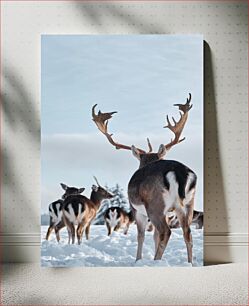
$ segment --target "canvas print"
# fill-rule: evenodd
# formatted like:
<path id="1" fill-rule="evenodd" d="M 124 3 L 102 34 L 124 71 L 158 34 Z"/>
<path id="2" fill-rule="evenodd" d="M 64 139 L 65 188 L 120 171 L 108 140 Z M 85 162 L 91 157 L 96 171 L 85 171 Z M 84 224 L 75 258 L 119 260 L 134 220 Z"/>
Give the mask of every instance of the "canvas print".
<path id="1" fill-rule="evenodd" d="M 41 44 L 41 265 L 47 267 L 91 266 L 136 267 L 203 266 L 203 38 L 199 35 L 42 35 Z"/>

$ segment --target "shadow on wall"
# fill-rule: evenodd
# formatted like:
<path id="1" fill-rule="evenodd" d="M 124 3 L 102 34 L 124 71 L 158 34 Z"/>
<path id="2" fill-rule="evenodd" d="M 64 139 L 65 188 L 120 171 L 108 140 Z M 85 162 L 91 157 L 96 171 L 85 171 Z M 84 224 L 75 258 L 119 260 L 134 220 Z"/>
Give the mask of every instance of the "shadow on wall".
<path id="1" fill-rule="evenodd" d="M 224 189 L 224 180 L 222 172 L 221 158 L 217 118 L 217 104 L 215 96 L 214 78 L 212 57 L 212 53 L 210 47 L 207 42 L 204 42 L 204 191 L 204 212 L 205 210 L 204 224 L 205 236 L 214 235 L 219 235 L 220 229 L 221 227 L 223 233 L 228 233 L 228 225 L 226 199 Z M 226 254 L 226 262 L 230 260 L 231 256 L 229 246 L 224 246 Z M 204 262 L 210 261 L 210 255 L 207 250 L 204 249 Z M 212 244 L 212 252 L 215 251 L 215 246 Z M 215 253 L 211 256 L 215 258 Z M 217 224 L 218 222 L 222 222 L 222 224 Z"/>
<path id="2" fill-rule="evenodd" d="M 1 98 L 2 102 L 2 106 L 3 112 L 11 129 L 15 132 L 20 132 L 20 130 L 24 130 L 31 139 L 38 144 L 40 141 L 40 122 L 39 118 L 38 113 L 34 106 L 35 104 L 30 95 L 27 88 L 25 88 L 24 81 L 14 70 L 9 67 L 5 67 L 2 73 L 5 84 L 3 89 Z M 8 94 L 7 96 L 6 90 L 7 88 Z"/>
<path id="3" fill-rule="evenodd" d="M 1 145 L 1 149 L 3 185 L 3 189 L 1 203 L 2 214 L 1 219 L 2 229 L 1 227 L 2 234 L 17 232 L 24 232 L 20 226 L 19 230 L 12 227 L 23 224 L 26 211 L 29 218 L 25 231 L 27 232 L 26 228 L 30 228 L 30 232 L 33 233 L 39 224 L 39 221 L 37 209 L 39 209 L 39 194 L 37 195 L 38 199 L 37 204 L 32 201 L 31 193 L 27 192 L 27 189 L 34 190 L 38 190 L 39 177 L 33 180 L 26 176 L 32 176 L 33 163 L 31 159 L 29 165 L 27 160 L 23 161 L 20 153 L 18 159 L 13 152 L 20 150 L 25 150 L 25 148 L 21 148 L 12 142 L 12 148 L 8 142 Z M 1 97 L 3 125 L 3 130 L 9 131 L 9 137 L 15 133 L 28 144 L 29 148 L 39 149 L 40 141 L 40 126 L 38 112 L 35 108 L 35 104 L 24 83 L 23 79 L 12 69 L 5 67 L 2 73 L 2 77 L 4 85 L 2 89 Z M 20 172 L 23 166 L 28 169 L 24 173 Z M 22 152 L 26 155 L 32 155 L 34 152 Z M 27 182 L 31 182 L 35 185 L 26 186 Z M 19 170 L 17 174 L 15 168 Z M 17 213 L 22 210 L 22 214 Z"/>
<path id="4" fill-rule="evenodd" d="M 136 15 L 130 10 L 124 7 L 121 9 L 112 4 L 113 5 L 102 6 L 101 8 L 97 5 L 88 4 L 84 3 L 78 3 L 76 0 L 75 4 L 77 12 L 81 12 L 83 19 L 87 19 L 88 24 L 94 25 L 98 31 L 99 35 L 102 32 L 106 33 L 107 31 L 106 27 L 103 26 L 102 22 L 104 17 L 108 20 L 107 24 L 109 24 L 111 29 L 115 28 L 116 20 L 120 24 L 124 26 L 125 32 L 128 29 L 137 33 L 138 34 L 167 34 L 166 29 L 162 26 L 155 24 L 153 20 L 145 19 L 144 20 L 144 16 L 137 14 Z M 111 23 L 113 20 L 113 26 Z"/>

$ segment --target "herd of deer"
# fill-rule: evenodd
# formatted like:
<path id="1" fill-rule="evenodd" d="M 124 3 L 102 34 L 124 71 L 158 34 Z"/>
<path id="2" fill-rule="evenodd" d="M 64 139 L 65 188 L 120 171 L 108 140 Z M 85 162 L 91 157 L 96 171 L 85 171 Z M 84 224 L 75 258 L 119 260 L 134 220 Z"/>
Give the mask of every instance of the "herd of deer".
<path id="1" fill-rule="evenodd" d="M 149 139 L 147 141 L 149 150 L 147 152 L 134 146 L 129 146 L 116 142 L 108 131 L 108 120 L 117 112 L 102 113 L 100 110 L 97 115 L 95 112 L 96 104 L 92 107 L 92 118 L 100 131 L 116 149 L 120 149 L 131 150 L 133 154 L 140 162 L 139 169 L 134 173 L 129 182 L 128 187 L 128 195 L 131 212 L 128 213 L 118 207 L 111 207 L 105 212 L 104 216 L 109 236 L 113 230 L 118 230 L 122 225 L 125 229 L 124 232 L 126 235 L 130 224 L 135 221 L 137 228 L 137 237 L 138 243 L 136 260 L 141 259 L 144 239 L 149 220 L 153 226 L 154 231 L 155 253 L 154 259 L 157 260 L 161 259 L 171 234 L 171 228 L 181 226 L 187 250 L 188 262 L 192 263 L 192 249 L 193 245 L 190 225 L 194 217 L 202 228 L 203 215 L 199 216 L 198 212 L 194 211 L 194 200 L 196 188 L 197 176 L 192 170 L 180 162 L 172 160 L 164 160 L 163 158 L 166 154 L 173 146 L 182 142 L 186 138 L 181 138 L 182 132 L 187 120 L 189 110 L 193 107 L 190 103 L 191 99 L 191 93 L 185 104 L 174 104 L 179 107 L 180 118 L 177 122 L 173 117 L 173 125 L 170 121 L 168 116 L 166 117 L 167 123 L 166 127 L 174 133 L 174 137 L 167 145 L 161 144 L 157 153 L 154 153 Z M 66 226 L 68 231 L 68 243 L 75 243 L 75 232 L 80 245 L 84 231 L 87 239 L 89 239 L 89 233 L 91 222 L 95 217 L 102 200 L 111 198 L 114 196 L 100 185 L 95 177 L 97 186 L 93 184 L 90 199 L 81 194 L 86 188 L 81 188 L 69 187 L 64 184 L 61 185 L 65 192 L 60 200 L 54 202 L 49 205 L 50 225 L 47 232 L 46 239 L 48 239 L 52 230 L 55 230 L 57 241 L 60 241 L 59 230 Z"/>
<path id="2" fill-rule="evenodd" d="M 65 191 L 61 199 L 51 203 L 49 206 L 50 224 L 46 236 L 46 240 L 48 240 L 50 235 L 53 230 L 55 231 L 57 241 L 60 241 L 59 231 L 66 226 L 68 231 L 68 243 L 72 242 L 73 245 L 75 241 L 75 231 L 77 235 L 78 244 L 81 243 L 84 230 L 87 241 L 89 238 L 89 234 L 91 222 L 96 216 L 101 204 L 102 200 L 106 199 L 110 199 L 114 196 L 100 185 L 95 177 L 94 177 L 97 183 L 97 186 L 93 184 L 90 199 L 82 195 L 85 189 L 85 188 L 70 187 L 62 183 L 61 186 Z M 113 230 L 117 231 L 120 227 L 124 228 L 124 234 L 127 234 L 130 225 L 134 220 L 132 212 L 127 212 L 123 209 L 119 207 L 111 207 L 106 210 L 104 217 L 108 231 L 109 236 Z M 76 224 L 78 225 L 76 231 L 75 228 Z"/>

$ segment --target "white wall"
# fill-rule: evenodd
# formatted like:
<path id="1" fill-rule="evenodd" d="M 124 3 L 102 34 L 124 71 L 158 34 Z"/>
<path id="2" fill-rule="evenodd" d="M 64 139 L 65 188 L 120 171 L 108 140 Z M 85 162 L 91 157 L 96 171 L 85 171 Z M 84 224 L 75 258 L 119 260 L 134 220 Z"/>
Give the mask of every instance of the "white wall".
<path id="1" fill-rule="evenodd" d="M 1 128 L 3 161 L 4 165 L 2 182 L 1 223 L 3 232 L 1 242 L 4 246 L 4 260 L 15 261 L 39 261 L 40 221 L 40 120 L 39 116 L 40 104 L 40 35 L 44 33 L 63 34 L 136 34 L 140 33 L 171 34 L 188 34 L 199 33 L 204 35 L 205 42 L 205 262 L 235 262 L 247 260 L 248 235 L 247 224 L 248 217 L 247 206 L 247 57 L 247 1 L 112 1 L 108 2 L 24 1 L 1 1 L 2 11 L 2 35 L 1 39 L 2 65 L 2 124 Z"/>

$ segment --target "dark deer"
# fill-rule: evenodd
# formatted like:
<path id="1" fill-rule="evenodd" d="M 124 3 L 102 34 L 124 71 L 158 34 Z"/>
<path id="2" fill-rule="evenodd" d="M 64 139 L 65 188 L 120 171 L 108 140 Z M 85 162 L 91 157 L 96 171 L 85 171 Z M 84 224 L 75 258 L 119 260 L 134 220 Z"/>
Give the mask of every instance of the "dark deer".
<path id="1" fill-rule="evenodd" d="M 192 225 L 193 224 L 197 225 L 196 226 L 196 229 L 202 229 L 203 227 L 203 216 L 204 216 L 203 212 L 194 210 L 193 213 Z"/>
<path id="2" fill-rule="evenodd" d="M 115 112 L 105 113 L 98 112 L 96 115 L 95 110 L 96 105 L 93 106 L 92 111 L 93 120 L 96 124 L 98 128 L 107 138 L 110 143 L 117 149 L 122 149 L 131 150 L 134 156 L 139 160 L 140 164 L 139 168 L 134 174 L 130 180 L 128 186 L 128 196 L 132 209 L 134 210 L 138 233 L 138 246 L 136 260 L 142 259 L 142 250 L 147 222 L 149 218 L 155 228 L 154 234 L 155 248 L 155 260 L 161 259 L 171 234 L 171 231 L 166 221 L 166 213 L 174 209 L 183 230 L 184 239 L 186 244 L 188 256 L 188 262 L 192 262 L 192 238 L 190 226 L 193 216 L 194 198 L 197 178 L 195 173 L 186 166 L 179 162 L 172 160 L 163 160 L 163 158 L 172 147 L 182 142 L 186 138 L 181 138 L 181 134 L 183 130 L 188 117 L 188 113 L 192 106 L 190 105 L 191 97 L 191 93 L 185 104 L 174 104 L 180 109 L 180 118 L 177 123 L 173 117 L 173 124 L 171 124 L 168 116 L 166 117 L 167 123 L 165 127 L 171 130 L 174 134 L 174 138 L 167 145 L 161 144 L 157 153 L 153 153 L 149 139 L 147 139 L 149 150 L 147 152 L 134 146 L 129 146 L 118 143 L 113 139 L 113 135 L 108 133 L 108 121 Z"/>
<path id="3" fill-rule="evenodd" d="M 196 227 L 196 229 L 202 229 L 203 227 L 203 212 L 194 210 L 193 213 L 193 217 L 191 225 L 195 225 Z M 176 213 L 173 211 L 166 215 L 166 219 L 167 223 L 168 224 L 170 228 L 179 228 L 180 226 L 180 224 L 177 217 Z"/>
<path id="4" fill-rule="evenodd" d="M 123 234 L 127 235 L 129 229 L 130 223 L 131 225 L 134 221 L 134 217 L 132 211 L 128 212 L 127 212 L 123 209 L 122 208 L 117 206 L 114 206 L 107 209 L 104 216 L 105 221 L 108 232 L 108 236 L 110 236 L 112 232 L 113 231 L 117 231 L 121 228 L 125 229 L 124 230 Z"/>
<path id="5" fill-rule="evenodd" d="M 56 201 L 52 202 L 49 206 L 50 223 L 46 236 L 46 240 L 48 240 L 50 235 L 53 230 L 55 230 L 56 238 L 58 242 L 60 241 L 59 230 L 66 226 L 63 220 L 63 214 L 62 210 L 64 201 L 68 195 L 77 195 L 83 193 L 84 189 L 86 188 L 82 188 L 70 187 L 65 184 L 61 183 L 60 185 L 64 190 L 65 191 L 61 198 Z"/>
<path id="6" fill-rule="evenodd" d="M 94 177 L 98 186 L 94 185 L 92 186 L 92 190 L 91 195 L 89 200 L 86 196 L 78 195 L 73 195 L 69 196 L 64 200 L 63 209 L 63 220 L 67 227 L 69 236 L 68 243 L 70 244 L 71 238 L 74 245 L 75 239 L 75 225 L 77 225 L 77 231 L 76 229 L 78 244 L 81 244 L 83 234 L 85 229 L 86 239 L 89 239 L 89 234 L 91 222 L 95 217 L 98 210 L 101 204 L 102 200 L 109 199 L 113 197 L 113 195 L 107 191 L 107 190 L 100 186 L 96 178 Z"/>

